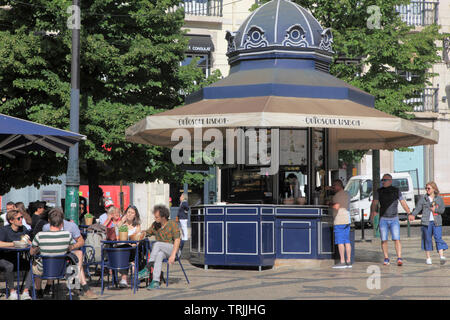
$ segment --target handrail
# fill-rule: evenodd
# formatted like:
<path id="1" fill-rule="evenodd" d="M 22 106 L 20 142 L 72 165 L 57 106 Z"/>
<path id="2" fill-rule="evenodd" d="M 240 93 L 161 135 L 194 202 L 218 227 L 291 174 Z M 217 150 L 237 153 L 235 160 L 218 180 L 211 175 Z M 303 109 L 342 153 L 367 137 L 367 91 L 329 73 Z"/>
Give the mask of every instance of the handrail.
<path id="1" fill-rule="evenodd" d="M 425 26 L 433 24 L 438 23 L 438 8 L 439 2 L 423 1 L 412 1 L 406 5 L 400 5 L 396 6 L 396 11 L 399 13 L 402 20 L 409 25 L 420 26 Z"/>

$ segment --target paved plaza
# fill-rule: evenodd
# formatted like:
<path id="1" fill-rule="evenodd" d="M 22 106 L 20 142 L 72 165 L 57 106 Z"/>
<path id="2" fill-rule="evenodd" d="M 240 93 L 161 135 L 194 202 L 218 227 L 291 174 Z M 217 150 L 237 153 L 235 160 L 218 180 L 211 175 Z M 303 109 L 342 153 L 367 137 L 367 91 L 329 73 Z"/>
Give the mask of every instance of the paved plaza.
<path id="1" fill-rule="evenodd" d="M 178 300 L 254 300 L 331 299 L 381 299 L 385 300 L 398 299 L 450 299 L 450 261 L 441 267 L 437 253 L 432 253 L 433 265 L 429 266 L 425 264 L 424 252 L 420 251 L 420 226 L 411 226 L 411 238 L 407 238 L 407 227 L 402 227 L 404 265 L 400 268 L 395 264 L 388 266 L 382 266 L 383 259 L 379 239 L 375 239 L 371 242 L 357 242 L 355 261 L 352 269 L 335 270 L 331 268 L 331 264 L 317 269 L 305 269 L 300 266 L 287 266 L 265 269 L 260 272 L 256 269 L 214 268 L 210 267 L 206 270 L 200 266 L 193 266 L 186 260 L 182 260 L 190 281 L 188 286 L 179 265 L 170 267 L 170 278 L 169 287 L 162 286 L 159 290 L 149 291 L 145 289 L 143 281 L 138 292 L 134 294 L 129 290 L 106 290 L 101 299 Z M 444 240 L 450 244 L 450 227 L 444 227 Z M 396 258 L 393 244 L 389 243 L 391 261 Z M 373 240 L 373 229 L 367 229 L 365 238 Z M 360 239 L 360 230 L 356 230 L 356 240 Z M 379 282 L 375 279 L 378 271 L 380 275 Z"/>
<path id="2" fill-rule="evenodd" d="M 201 266 L 191 265 L 187 259 L 181 259 L 191 283 L 187 284 L 178 264 L 171 266 L 169 288 L 162 284 L 161 289 L 149 291 L 145 288 L 145 282 L 141 282 L 139 290 L 134 295 L 131 289 L 105 289 L 104 294 L 98 299 L 105 300 L 181 300 L 271 300 L 322 299 L 326 300 L 345 299 L 377 300 L 416 299 L 441 299 L 450 300 L 450 261 L 443 266 L 439 264 L 438 254 L 433 252 L 433 266 L 425 265 L 424 253 L 420 249 L 420 226 L 411 226 L 411 237 L 407 239 L 407 227 L 401 227 L 404 264 L 401 268 L 394 263 L 388 266 L 382 266 L 383 257 L 381 252 L 379 239 L 374 239 L 372 229 L 365 230 L 365 238 L 374 240 L 370 242 L 356 242 L 355 262 L 352 269 L 331 269 L 332 262 L 324 263 L 318 269 L 294 264 L 286 266 L 264 269 L 260 271 L 256 268 L 248 269 L 209 267 L 207 271 Z M 91 285 L 95 293 L 100 296 L 100 287 L 97 283 L 98 276 L 94 276 Z M 444 227 L 444 240 L 450 244 L 450 227 Z M 395 249 L 390 241 L 389 246 L 391 262 L 395 262 Z M 361 239 L 360 230 L 356 230 L 355 240 Z M 183 257 L 188 257 L 189 249 L 187 246 L 183 252 Z M 75 295 L 74 300 L 85 300 Z M 0 285 L 4 293 L 4 281 Z"/>

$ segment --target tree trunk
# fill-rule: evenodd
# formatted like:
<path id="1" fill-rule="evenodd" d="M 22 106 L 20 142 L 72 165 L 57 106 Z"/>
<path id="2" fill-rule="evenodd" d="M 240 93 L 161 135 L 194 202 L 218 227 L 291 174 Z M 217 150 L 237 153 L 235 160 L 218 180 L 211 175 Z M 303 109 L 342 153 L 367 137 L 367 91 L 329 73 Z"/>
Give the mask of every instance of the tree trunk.
<path id="1" fill-rule="evenodd" d="M 98 173 L 98 169 L 96 160 L 87 160 L 88 183 L 89 187 L 89 212 L 97 218 L 103 213 L 104 213 L 103 192 L 101 188 L 99 188 Z"/>

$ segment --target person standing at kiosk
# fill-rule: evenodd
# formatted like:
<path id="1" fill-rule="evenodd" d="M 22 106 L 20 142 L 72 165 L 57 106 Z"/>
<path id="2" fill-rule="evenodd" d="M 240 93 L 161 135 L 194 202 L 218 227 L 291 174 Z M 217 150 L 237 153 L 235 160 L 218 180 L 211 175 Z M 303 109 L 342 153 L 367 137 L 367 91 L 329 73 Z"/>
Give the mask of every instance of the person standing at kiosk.
<path id="1" fill-rule="evenodd" d="M 350 196 L 345 190 L 341 180 L 338 179 L 333 181 L 332 188 L 335 193 L 332 199 L 333 217 L 335 244 L 337 244 L 340 256 L 340 262 L 332 267 L 338 269 L 352 268 L 351 255 L 350 228 L 350 223 L 351 223 L 349 211 L 350 203 Z"/>
<path id="2" fill-rule="evenodd" d="M 182 233 L 182 239 L 180 240 L 187 241 L 188 239 L 188 214 L 189 210 L 188 199 L 187 193 L 182 193 L 180 196 L 180 205 L 178 211 L 176 220 L 180 223 L 180 225 Z"/>

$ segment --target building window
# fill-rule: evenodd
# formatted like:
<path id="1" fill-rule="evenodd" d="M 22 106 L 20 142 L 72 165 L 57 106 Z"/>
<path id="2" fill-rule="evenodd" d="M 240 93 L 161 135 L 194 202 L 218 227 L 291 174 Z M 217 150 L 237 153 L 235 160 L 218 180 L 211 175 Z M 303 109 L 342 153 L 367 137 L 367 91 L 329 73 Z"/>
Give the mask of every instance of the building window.
<path id="1" fill-rule="evenodd" d="M 189 65 L 194 59 L 198 59 L 197 62 L 197 66 L 202 69 L 207 78 L 210 74 L 211 63 L 210 62 L 210 56 L 209 54 L 191 53 L 186 53 L 184 61 L 180 64 L 183 66 Z"/>

